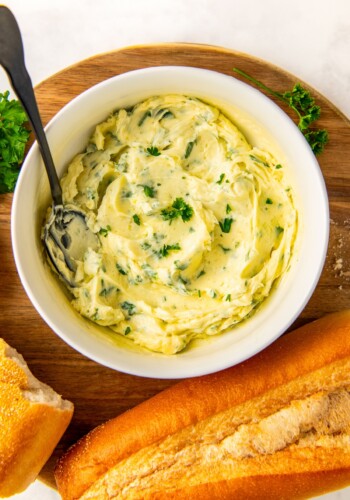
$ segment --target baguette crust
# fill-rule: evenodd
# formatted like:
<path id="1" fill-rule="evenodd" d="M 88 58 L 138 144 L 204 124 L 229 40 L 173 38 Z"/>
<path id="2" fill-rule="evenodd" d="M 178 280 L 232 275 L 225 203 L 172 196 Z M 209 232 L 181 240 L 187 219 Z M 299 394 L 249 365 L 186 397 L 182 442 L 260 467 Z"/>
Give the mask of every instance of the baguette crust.
<path id="1" fill-rule="evenodd" d="M 346 487 L 349 483 L 349 468 L 324 472 L 273 475 L 265 476 L 254 476 L 239 478 L 232 480 L 201 484 L 193 487 L 164 492 L 156 492 L 142 496 L 143 500 L 220 500 L 277 500 L 306 499 L 315 496 L 321 495 L 327 492 Z"/>
<path id="2" fill-rule="evenodd" d="M 255 400 L 270 401 L 272 396 L 278 407 L 284 394 L 290 391 L 289 398 L 297 397 L 304 389 L 303 380 L 312 375 L 317 380 L 321 375 L 330 381 L 335 366 L 342 365 L 343 361 L 350 361 L 350 311 L 342 311 L 325 317 L 284 336 L 262 352 L 245 362 L 218 373 L 183 381 L 166 390 L 131 410 L 95 429 L 73 446 L 59 462 L 55 472 L 57 485 L 64 500 L 78 499 L 86 492 L 85 498 L 109 498 L 94 493 L 94 482 L 103 485 L 103 479 L 118 464 L 156 443 L 217 415 L 231 408 L 249 408 L 250 403 Z M 346 485 L 350 480 L 350 460 L 336 464 L 328 457 L 325 463 L 330 463 L 330 471 L 324 474 L 318 465 L 314 471 L 310 462 L 310 468 L 300 475 L 300 468 L 290 470 L 282 483 L 299 485 L 300 494 L 296 492 L 294 498 L 302 498 L 309 495 L 312 487 L 316 488 L 314 494 L 318 494 L 317 488 L 321 487 L 323 492 Z M 235 488 L 243 488 L 245 499 L 247 495 L 243 487 L 251 478 L 243 477 L 232 479 L 228 478 L 212 477 L 210 484 L 177 486 L 168 489 L 166 495 L 175 494 L 174 498 L 182 498 L 181 493 L 188 498 L 198 498 L 208 490 L 208 498 L 224 498 L 226 487 L 230 498 Z M 278 479 L 283 470 L 278 472 L 272 467 L 265 477 L 260 475 L 258 462 L 256 472 L 250 472 L 256 481 L 266 482 L 268 491 L 271 481 L 276 477 L 276 489 L 280 483 Z M 152 490 L 149 498 L 162 498 L 162 493 Z M 325 477 L 329 478 L 320 487 L 318 477 Z M 217 497 L 215 492 L 217 488 L 224 488 Z M 302 479 L 310 477 L 310 484 Z M 141 498 L 147 498 L 147 489 Z"/>
<path id="3" fill-rule="evenodd" d="M 55 395 L 54 391 L 38 381 L 32 376 L 27 368 L 23 368 L 24 360 L 13 350 L 0 338 L 0 497 L 6 497 L 21 492 L 35 479 L 52 452 L 70 422 L 73 412 L 73 405 L 66 401 L 61 401 L 61 407 L 45 401 L 44 393 L 47 389 L 48 394 Z M 10 349 L 11 355 L 7 356 Z"/>

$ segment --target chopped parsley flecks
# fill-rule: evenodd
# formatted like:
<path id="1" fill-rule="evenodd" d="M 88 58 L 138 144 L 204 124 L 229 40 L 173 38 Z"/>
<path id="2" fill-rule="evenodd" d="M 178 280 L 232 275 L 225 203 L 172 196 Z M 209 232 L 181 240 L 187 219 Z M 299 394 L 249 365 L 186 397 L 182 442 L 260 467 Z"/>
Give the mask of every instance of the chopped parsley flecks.
<path id="1" fill-rule="evenodd" d="M 149 264 L 142 264 L 141 268 L 145 271 L 145 273 L 148 277 L 152 279 L 156 279 L 157 278 L 157 274 Z"/>
<path id="2" fill-rule="evenodd" d="M 161 233 L 153 233 L 153 237 L 156 242 L 160 242 L 166 238 L 166 235 Z"/>
<path id="3" fill-rule="evenodd" d="M 155 196 L 155 191 L 153 187 L 146 185 L 140 185 L 143 187 L 144 193 L 147 197 L 154 198 Z"/>
<path id="4" fill-rule="evenodd" d="M 132 217 L 134 222 L 138 225 L 140 226 L 141 224 L 140 217 L 136 214 L 135 213 Z"/>
<path id="5" fill-rule="evenodd" d="M 128 190 L 123 190 L 121 194 L 121 197 L 125 199 L 126 198 L 130 198 L 132 195 L 132 191 Z"/>
<path id="6" fill-rule="evenodd" d="M 220 185 L 221 185 L 225 177 L 225 173 L 222 173 L 220 176 L 218 181 L 215 182 Z"/>
<path id="7" fill-rule="evenodd" d="M 277 164 L 276 166 L 275 164 L 275 169 L 279 169 L 283 168 L 281 164 Z"/>
<path id="8" fill-rule="evenodd" d="M 112 226 L 108 225 L 104 228 L 100 228 L 99 233 L 102 236 L 107 237 L 108 233 L 111 231 L 111 227 Z"/>
<path id="9" fill-rule="evenodd" d="M 147 242 L 142 242 L 144 243 L 140 243 L 142 244 L 140 245 L 143 250 L 149 250 L 151 248 L 151 244 Z"/>
<path id="10" fill-rule="evenodd" d="M 265 161 L 261 158 L 255 155 L 250 154 L 249 156 L 253 161 L 262 165 L 268 168 L 270 168 L 270 165 Z"/>
<path id="11" fill-rule="evenodd" d="M 161 155 L 161 153 L 158 149 L 157 147 L 152 146 L 147 148 L 147 151 L 151 156 L 155 156 L 156 157 Z"/>
<path id="12" fill-rule="evenodd" d="M 231 294 L 227 294 L 225 298 L 225 301 L 229 301 L 230 303 L 231 299 Z"/>
<path id="13" fill-rule="evenodd" d="M 93 321 L 97 321 L 99 318 L 99 313 L 98 315 L 99 311 L 98 308 L 95 308 L 95 310 L 92 316 L 91 315 L 91 320 Z"/>
<path id="14" fill-rule="evenodd" d="M 169 220 L 171 225 L 172 221 L 180 217 L 185 222 L 189 221 L 192 217 L 194 212 L 193 208 L 185 202 L 183 198 L 176 198 L 171 206 L 161 211 L 161 214 L 164 220 Z"/>
<path id="15" fill-rule="evenodd" d="M 182 270 L 184 270 L 188 268 L 188 263 L 184 262 L 186 263 L 182 263 L 178 260 L 176 260 L 175 259 L 174 264 L 176 268 L 176 269 L 184 271 Z"/>
<path id="16" fill-rule="evenodd" d="M 273 200 L 272 202 L 271 198 L 266 198 L 266 199 L 265 203 L 271 205 L 273 204 Z"/>
<path id="17" fill-rule="evenodd" d="M 219 221 L 219 225 L 223 233 L 229 233 L 231 229 L 231 226 L 234 220 L 231 218 L 226 218 L 222 221 Z"/>
<path id="18" fill-rule="evenodd" d="M 226 206 L 226 214 L 229 214 L 232 210 L 231 206 L 228 204 Z"/>
<path id="19" fill-rule="evenodd" d="M 117 263 L 116 262 L 116 267 L 118 271 L 121 275 L 127 275 L 127 272 Z"/>
<path id="20" fill-rule="evenodd" d="M 280 226 L 276 226 L 275 229 L 277 236 L 278 236 L 282 233 L 284 232 L 284 228 Z"/>
<path id="21" fill-rule="evenodd" d="M 127 311 L 128 315 L 131 316 L 135 314 L 135 311 L 136 307 L 134 304 L 127 301 L 125 301 L 121 303 L 121 308 L 126 311 Z"/>
<path id="22" fill-rule="evenodd" d="M 178 281 L 180 281 L 184 286 L 185 284 L 185 286 L 190 284 L 191 282 L 190 280 L 183 277 L 184 276 L 179 275 L 178 277 Z"/>
<path id="23" fill-rule="evenodd" d="M 196 141 L 190 141 L 187 145 L 185 153 L 185 159 L 189 158 L 189 156 L 190 156 L 194 146 L 195 142 Z"/>
<path id="24" fill-rule="evenodd" d="M 131 327 L 129 326 L 127 326 L 124 332 L 124 335 L 128 335 L 131 331 Z"/>
<path id="25" fill-rule="evenodd" d="M 108 287 L 105 287 L 103 284 L 103 287 L 100 292 L 99 295 L 99 296 L 106 297 L 111 294 L 114 290 L 118 291 L 118 289 L 114 286 L 112 285 Z"/>
<path id="26" fill-rule="evenodd" d="M 156 253 L 159 258 L 163 258 L 168 256 L 170 251 L 177 251 L 182 249 L 178 243 L 175 244 L 171 245 L 163 245 L 163 247 L 158 251 Z"/>

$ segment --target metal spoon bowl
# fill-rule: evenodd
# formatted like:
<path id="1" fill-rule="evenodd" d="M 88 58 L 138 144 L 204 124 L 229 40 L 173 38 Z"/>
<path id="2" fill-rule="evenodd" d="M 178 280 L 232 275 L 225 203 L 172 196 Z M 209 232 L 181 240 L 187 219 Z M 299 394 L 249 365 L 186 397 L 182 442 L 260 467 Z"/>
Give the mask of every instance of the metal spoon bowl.
<path id="1" fill-rule="evenodd" d="M 11 11 L 6 6 L 0 6 L 0 63 L 8 74 L 13 89 L 24 108 L 34 131 L 48 177 L 53 201 L 51 216 L 43 231 L 43 242 L 52 266 L 69 287 L 76 287 L 75 274 L 77 266 L 76 261 L 81 261 L 88 248 L 97 249 L 99 245 L 99 238 L 87 227 L 86 214 L 76 207 L 69 205 L 64 205 L 62 198 L 62 191 L 47 140 L 42 124 L 31 80 L 25 65 L 22 37 L 16 20 Z"/>

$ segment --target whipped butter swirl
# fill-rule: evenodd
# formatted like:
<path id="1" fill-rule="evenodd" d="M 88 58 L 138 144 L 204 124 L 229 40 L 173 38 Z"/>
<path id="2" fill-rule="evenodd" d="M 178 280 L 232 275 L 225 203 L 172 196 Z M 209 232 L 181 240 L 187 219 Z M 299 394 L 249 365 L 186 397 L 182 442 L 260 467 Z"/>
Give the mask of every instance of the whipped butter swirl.
<path id="1" fill-rule="evenodd" d="M 97 126 L 85 152 L 74 157 L 62 182 L 64 202 L 73 204 L 87 213 L 90 226 L 99 237 L 101 246 L 97 251 L 89 250 L 78 264 L 75 279 L 78 286 L 72 289 L 74 307 L 85 317 L 118 333 L 151 350 L 167 354 L 174 354 L 184 349 L 192 339 L 221 333 L 246 318 L 270 293 L 274 284 L 286 271 L 289 266 L 297 230 L 297 215 L 291 191 L 284 179 L 284 166 L 278 163 L 271 154 L 251 146 L 236 126 L 216 108 L 195 98 L 178 95 L 155 96 L 129 109 L 121 109 Z"/>

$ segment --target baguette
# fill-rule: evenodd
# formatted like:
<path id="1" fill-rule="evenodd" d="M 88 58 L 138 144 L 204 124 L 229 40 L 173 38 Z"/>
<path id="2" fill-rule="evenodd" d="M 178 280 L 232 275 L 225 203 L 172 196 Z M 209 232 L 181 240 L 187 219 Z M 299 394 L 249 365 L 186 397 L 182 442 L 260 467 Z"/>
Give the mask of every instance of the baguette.
<path id="1" fill-rule="evenodd" d="M 35 480 L 41 469 L 51 454 L 68 425 L 72 417 L 73 411 L 73 404 L 63 399 L 52 389 L 35 378 L 31 373 L 22 356 L 14 349 L 9 346 L 4 340 L 0 339 L 0 497 L 7 497 L 23 491 L 31 482 Z"/>
<path id="2" fill-rule="evenodd" d="M 55 477 L 62 500 L 89 499 L 221 499 L 281 499 L 306 498 L 350 485 L 350 310 L 326 316 L 282 337 L 266 349 L 247 361 L 218 373 L 182 381 L 116 418 L 96 428 L 69 449 L 56 466 Z"/>

